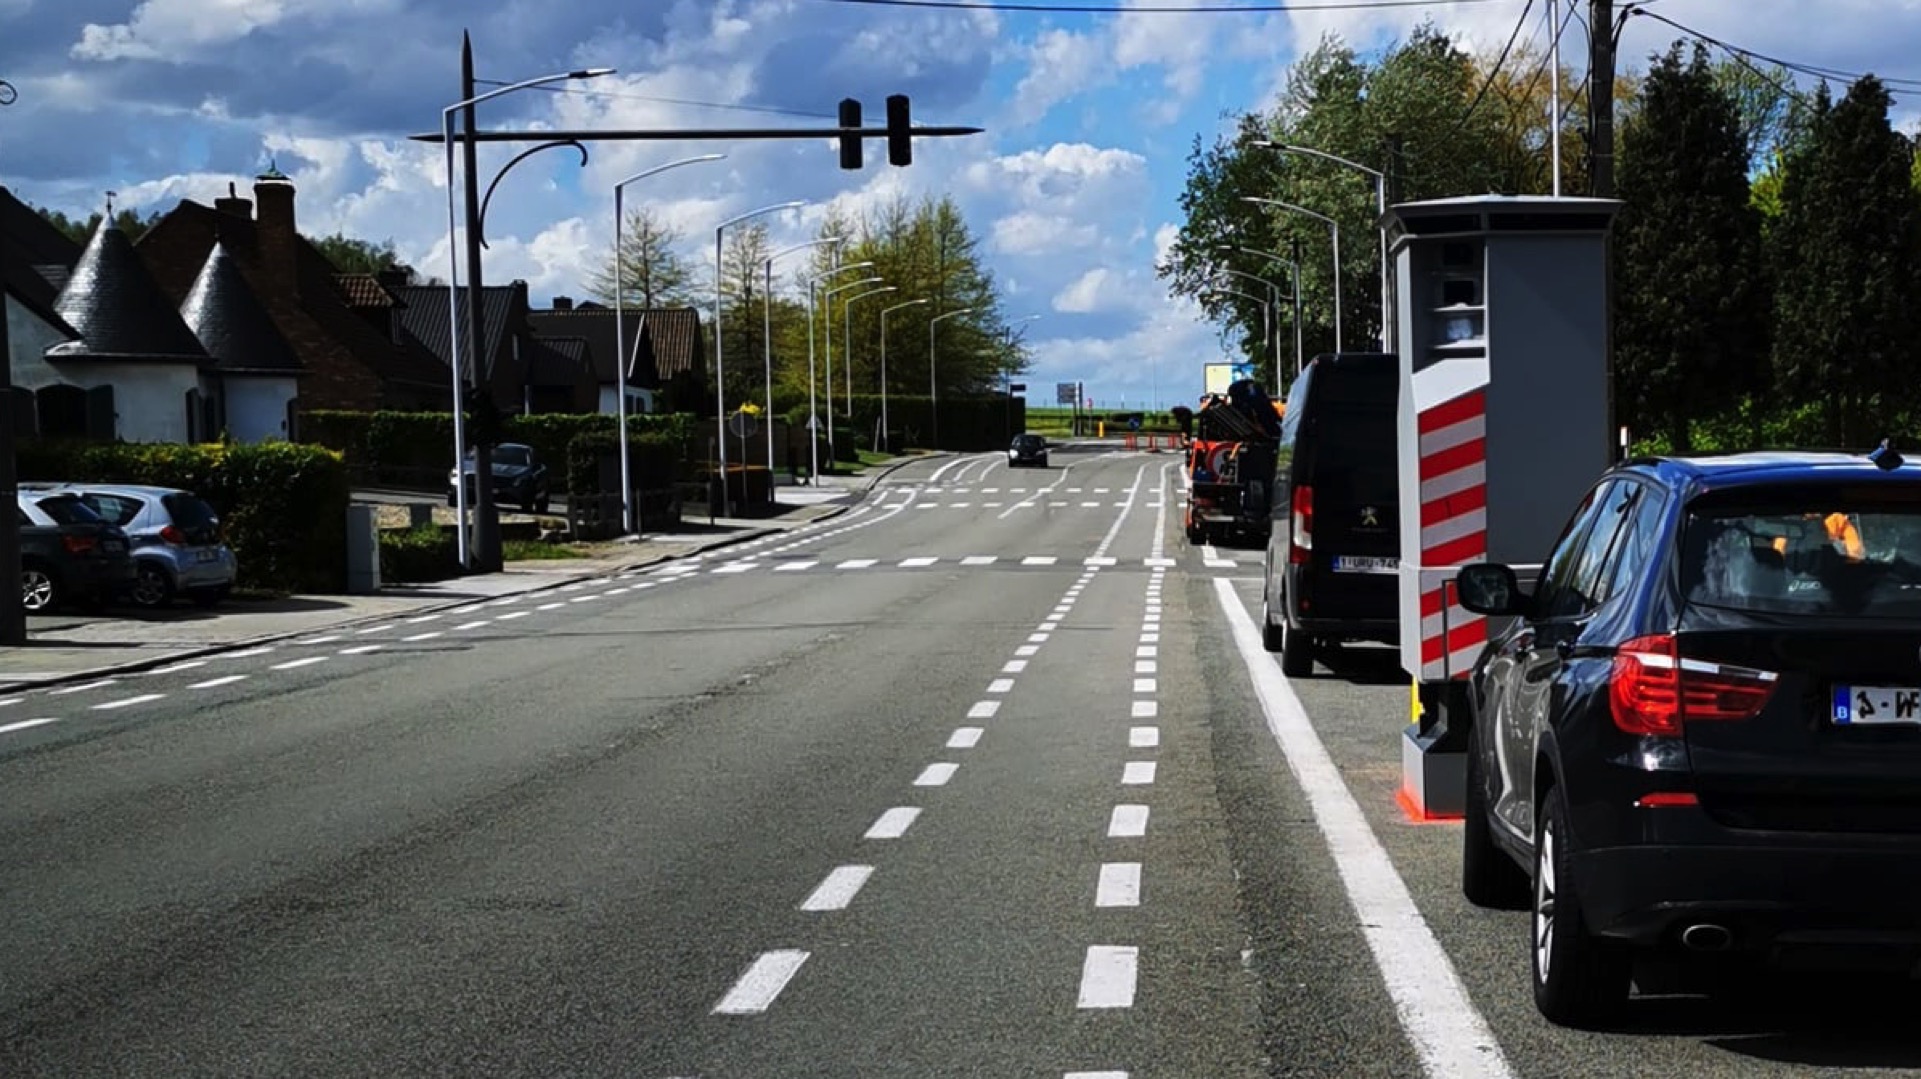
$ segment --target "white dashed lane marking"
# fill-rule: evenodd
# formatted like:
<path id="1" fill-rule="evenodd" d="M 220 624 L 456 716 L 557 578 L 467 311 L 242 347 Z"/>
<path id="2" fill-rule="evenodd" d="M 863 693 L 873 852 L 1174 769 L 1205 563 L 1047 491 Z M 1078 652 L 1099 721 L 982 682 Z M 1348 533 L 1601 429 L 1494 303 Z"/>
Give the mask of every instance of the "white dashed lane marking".
<path id="1" fill-rule="evenodd" d="M 837 866 L 800 905 L 800 911 L 817 912 L 841 910 L 848 906 L 874 872 L 874 867 L 861 865 Z"/>
<path id="2" fill-rule="evenodd" d="M 1132 804 L 1124 804 L 1113 807 L 1107 834 L 1111 838 L 1137 838 L 1145 835 L 1150 812 L 1149 806 Z"/>
<path id="3" fill-rule="evenodd" d="M 4 734 L 31 729 L 59 722 L 58 717 L 52 718 L 37 718 L 0 725 L 0 734 Z"/>
<path id="4" fill-rule="evenodd" d="M 340 655 L 363 655 L 382 650 L 384 646 L 379 644 L 369 644 L 340 650 Z M 424 636 L 437 636 L 440 634 L 428 634 Z"/>
<path id="5" fill-rule="evenodd" d="M 248 679 L 249 675 L 230 675 L 204 681 L 190 685 L 188 689 L 199 690 L 218 688 L 244 681 Z"/>
<path id="6" fill-rule="evenodd" d="M 966 718 L 975 719 L 983 719 L 994 718 L 1000 707 L 1000 702 L 988 700 L 975 703 L 969 710 Z"/>
<path id="7" fill-rule="evenodd" d="M 963 727 L 957 729 L 950 737 L 945 748 L 962 749 L 971 749 L 978 745 L 984 733 L 983 728 L 975 727 Z"/>
<path id="8" fill-rule="evenodd" d="M 165 694 L 154 693 L 139 695 L 129 698 L 93 705 L 93 710 L 116 710 L 163 699 Z"/>
<path id="9" fill-rule="evenodd" d="M 117 684 L 117 680 L 111 679 L 105 679 L 88 683 L 56 689 L 49 691 L 49 696 L 64 696 L 108 687 Z"/>
<path id="10" fill-rule="evenodd" d="M 809 957 L 809 953 L 801 950 L 778 950 L 760 954 L 714 1009 L 716 1014 L 738 1015 L 762 1013 L 767 1010 Z"/>
<path id="11" fill-rule="evenodd" d="M 289 670 L 326 662 L 329 657 L 319 656 L 293 660 L 274 665 L 271 669 L 276 670 Z"/>
<path id="12" fill-rule="evenodd" d="M 1097 908 L 1133 907 L 1140 906 L 1142 864 L 1137 862 L 1123 863 L 1109 863 L 1101 865 L 1097 884 L 1095 904 Z"/>
<path id="13" fill-rule="evenodd" d="M 1134 1002 L 1138 964 L 1138 947 L 1092 946 L 1087 951 L 1080 984 L 1077 1006 L 1083 1009 L 1130 1008 Z"/>
<path id="14" fill-rule="evenodd" d="M 1122 780 L 1123 785 L 1151 785 L 1155 780 L 1157 768 L 1156 762 L 1148 761 L 1126 762 L 1124 768 Z"/>
<path id="15" fill-rule="evenodd" d="M 951 780 L 958 770 L 958 763 L 940 762 L 928 765 L 914 781 L 914 785 L 924 787 L 943 786 Z"/>
<path id="16" fill-rule="evenodd" d="M 1132 727 L 1129 736 L 1129 748 L 1154 748 L 1160 745 L 1160 733 L 1158 727 L 1148 726 Z"/>
<path id="17" fill-rule="evenodd" d="M 922 811 L 919 807 L 897 807 L 886 810 L 862 837 L 871 840 L 897 839 L 903 837 Z"/>

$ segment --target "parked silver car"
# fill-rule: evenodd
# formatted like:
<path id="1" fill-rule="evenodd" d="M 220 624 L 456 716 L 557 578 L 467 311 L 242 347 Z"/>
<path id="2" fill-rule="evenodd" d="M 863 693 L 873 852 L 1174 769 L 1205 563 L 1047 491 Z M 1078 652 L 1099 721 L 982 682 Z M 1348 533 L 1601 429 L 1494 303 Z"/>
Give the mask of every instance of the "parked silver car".
<path id="1" fill-rule="evenodd" d="M 138 607 L 161 608 L 183 595 L 202 607 L 214 607 L 230 595 L 237 576 L 237 559 L 224 542 L 218 516 L 205 501 L 185 490 L 149 486 L 76 484 L 69 487 L 101 517 L 120 526 L 129 538 L 136 569 L 129 597 Z"/>

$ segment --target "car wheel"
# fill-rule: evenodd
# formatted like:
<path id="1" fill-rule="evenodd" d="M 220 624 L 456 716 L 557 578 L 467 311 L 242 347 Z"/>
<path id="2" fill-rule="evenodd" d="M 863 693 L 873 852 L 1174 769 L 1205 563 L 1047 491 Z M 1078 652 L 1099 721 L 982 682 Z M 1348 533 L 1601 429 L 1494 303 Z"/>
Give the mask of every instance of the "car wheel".
<path id="1" fill-rule="evenodd" d="M 1573 883 L 1565 841 L 1566 810 L 1558 788 L 1545 791 L 1537 815 L 1530 946 L 1534 1000 L 1540 1013 L 1552 1023 L 1579 1028 L 1595 1027 L 1616 1014 L 1627 998 L 1632 973 L 1632 956 L 1627 944 L 1589 933 Z"/>
<path id="2" fill-rule="evenodd" d="M 29 613 L 41 613 L 55 608 L 63 598 L 62 591 L 51 571 L 36 563 L 27 563 L 22 566 L 21 580 L 23 608 Z"/>
<path id="3" fill-rule="evenodd" d="M 164 569 L 149 561 L 143 561 L 137 566 L 135 579 L 130 592 L 130 598 L 135 605 L 142 608 L 153 609 L 166 607 L 172 598 L 173 590 L 171 581 Z"/>
<path id="4" fill-rule="evenodd" d="M 1269 653 L 1280 653 L 1284 646 L 1284 627 L 1277 625 L 1273 619 L 1264 586 L 1262 632 L 1263 646 Z"/>
<path id="5" fill-rule="evenodd" d="M 204 609 L 210 609 L 217 606 L 226 600 L 231 592 L 231 588 L 227 586 L 217 587 L 193 590 L 190 594 L 193 603 Z"/>
<path id="6" fill-rule="evenodd" d="M 1312 675 L 1315 656 L 1313 639 L 1283 621 L 1281 627 L 1281 667 L 1284 675 L 1290 678 L 1306 678 Z"/>
<path id="7" fill-rule="evenodd" d="M 1525 870 L 1495 843 L 1478 749 L 1470 747 L 1466 767 L 1466 786 L 1463 825 L 1462 886 L 1464 897 L 1476 907 L 1501 910 L 1528 909 L 1529 883 Z"/>

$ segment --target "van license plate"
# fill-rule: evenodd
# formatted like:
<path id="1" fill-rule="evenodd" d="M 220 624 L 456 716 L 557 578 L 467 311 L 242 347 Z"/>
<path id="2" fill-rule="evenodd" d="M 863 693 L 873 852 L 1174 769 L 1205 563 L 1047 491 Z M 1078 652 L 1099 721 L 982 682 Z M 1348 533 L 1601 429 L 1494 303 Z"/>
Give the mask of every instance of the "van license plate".
<path id="1" fill-rule="evenodd" d="M 1379 574 L 1395 574 L 1398 570 L 1398 559 L 1387 557 L 1337 556 L 1333 562 L 1334 571 L 1338 573 Z"/>
<path id="2" fill-rule="evenodd" d="M 1832 717 L 1834 724 L 1856 726 L 1881 725 L 1921 725 L 1921 687 L 1851 686 L 1837 685 L 1833 692 Z"/>

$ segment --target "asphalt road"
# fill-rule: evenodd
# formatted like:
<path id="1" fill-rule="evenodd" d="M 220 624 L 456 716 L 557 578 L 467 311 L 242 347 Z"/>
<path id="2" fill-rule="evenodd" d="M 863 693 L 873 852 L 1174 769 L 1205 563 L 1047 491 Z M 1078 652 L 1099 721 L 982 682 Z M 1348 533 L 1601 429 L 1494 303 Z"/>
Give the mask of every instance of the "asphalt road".
<path id="1" fill-rule="evenodd" d="M 1457 897 L 1458 830 L 1408 824 L 1393 803 L 1406 692 L 1385 655 L 1364 651 L 1290 688 L 1267 657 L 1244 650 L 1259 553 L 1190 549 L 1179 537 L 1178 475 L 1168 454 L 1057 453 L 1054 469 L 1011 472 L 994 456 L 922 462 L 896 472 L 856 509 L 802 531 L 626 577 L 221 657 L 109 683 L 0 701 L 0 1075 L 1058 1076 L 1783 1075 L 1921 1067 L 1910 996 L 1784 993 L 1767 1006 L 1648 1000 L 1623 1032 L 1576 1034 L 1543 1025 L 1528 1003 L 1522 916 L 1470 910 Z"/>

